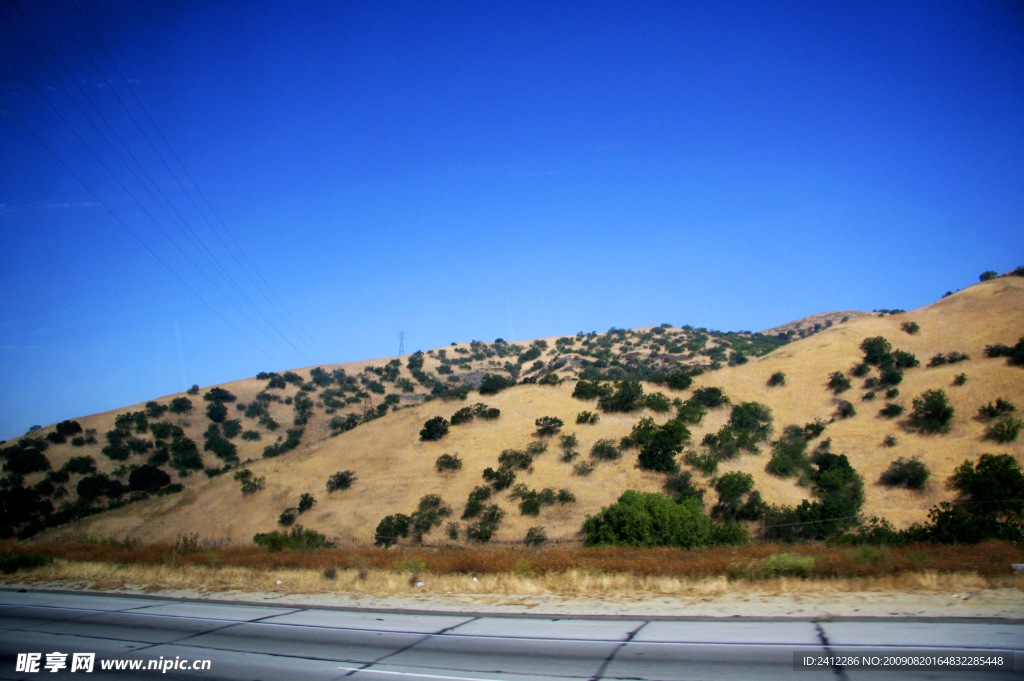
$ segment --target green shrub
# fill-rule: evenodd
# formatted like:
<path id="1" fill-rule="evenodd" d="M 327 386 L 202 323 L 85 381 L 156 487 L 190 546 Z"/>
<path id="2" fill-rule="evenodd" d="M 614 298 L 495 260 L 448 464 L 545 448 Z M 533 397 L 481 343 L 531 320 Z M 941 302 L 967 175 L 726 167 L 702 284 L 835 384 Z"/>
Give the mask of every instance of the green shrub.
<path id="1" fill-rule="evenodd" d="M 699 425 L 706 414 L 707 410 L 702 403 L 692 398 L 677 406 L 677 419 L 689 425 Z"/>
<path id="2" fill-rule="evenodd" d="M 1012 348 L 1003 344 L 998 344 L 986 346 L 985 351 L 985 355 L 990 358 L 1007 357 L 1007 363 L 1012 366 L 1024 366 L 1024 337 L 1022 337 Z"/>
<path id="3" fill-rule="evenodd" d="M 859 347 L 864 353 L 864 361 L 868 364 L 876 366 L 881 366 L 887 363 L 890 359 L 891 345 L 885 338 L 880 336 L 864 339 Z"/>
<path id="4" fill-rule="evenodd" d="M 578 476 L 585 477 L 590 475 L 596 468 L 596 463 L 589 461 L 581 461 L 573 466 L 573 474 Z"/>
<path id="5" fill-rule="evenodd" d="M 285 527 L 289 527 L 293 524 L 299 513 L 298 509 L 291 507 L 292 508 L 287 508 L 279 515 L 278 524 L 279 524 Z"/>
<path id="6" fill-rule="evenodd" d="M 387 516 L 381 520 L 376 528 L 374 538 L 376 546 L 387 548 L 397 543 L 400 538 L 408 537 L 411 523 L 411 518 L 404 514 L 396 514 Z"/>
<path id="7" fill-rule="evenodd" d="M 953 386 L 960 386 L 964 385 L 967 381 L 967 377 L 965 373 L 961 373 L 956 375 L 953 382 Z"/>
<path id="8" fill-rule="evenodd" d="M 998 276 L 998 273 L 990 270 L 991 271 L 986 271 L 982 273 L 979 277 L 979 281 L 983 282 L 989 280 Z"/>
<path id="9" fill-rule="evenodd" d="M 662 392 L 647 394 L 645 401 L 645 406 L 649 409 L 657 413 L 665 413 L 671 410 L 672 402 Z"/>
<path id="10" fill-rule="evenodd" d="M 626 412 L 638 411 L 645 406 L 645 398 L 643 389 L 638 381 L 620 381 L 617 385 L 614 394 L 603 396 L 598 399 L 598 408 L 607 413 Z"/>
<path id="11" fill-rule="evenodd" d="M 702 501 L 706 490 L 699 487 L 694 483 L 692 473 L 687 471 L 673 473 L 667 477 L 663 486 L 666 494 L 673 500 L 678 503 L 691 498 Z"/>
<path id="12" fill-rule="evenodd" d="M 925 464 L 916 458 L 905 460 L 901 457 L 890 464 L 889 468 L 881 475 L 879 483 L 888 486 L 900 486 L 915 490 L 921 490 L 927 482 L 930 472 Z"/>
<path id="13" fill-rule="evenodd" d="M 677 420 L 671 420 L 660 426 L 655 426 L 651 420 L 651 428 L 646 432 L 634 429 L 634 439 L 638 439 L 641 450 L 638 458 L 638 462 L 641 469 L 667 473 L 675 472 L 678 468 L 675 458 L 681 452 L 684 445 L 690 441 L 690 433 L 685 424 Z"/>
<path id="14" fill-rule="evenodd" d="M 560 447 L 565 451 L 570 451 L 575 450 L 579 443 L 578 439 L 575 433 L 563 435 L 561 437 Z"/>
<path id="15" fill-rule="evenodd" d="M 785 374 L 780 371 L 772 373 L 766 384 L 770 387 L 781 386 L 785 386 Z"/>
<path id="16" fill-rule="evenodd" d="M 484 501 L 486 501 L 492 496 L 492 489 L 489 487 L 476 486 L 469 496 L 461 518 L 465 520 L 477 517 L 484 509 Z"/>
<path id="17" fill-rule="evenodd" d="M 171 460 L 171 464 L 175 469 L 184 470 L 200 470 L 203 466 L 201 455 L 195 443 L 191 439 L 183 437 L 175 437 L 170 444 Z"/>
<path id="18" fill-rule="evenodd" d="M 578 412 L 576 419 L 576 424 L 596 424 L 599 420 L 599 414 L 586 411 Z"/>
<path id="19" fill-rule="evenodd" d="M 283 533 L 278 531 L 256 534 L 253 539 L 257 545 L 264 546 L 273 551 L 280 551 L 286 548 L 294 550 L 312 550 L 324 548 L 333 548 L 334 544 L 328 541 L 326 536 L 313 530 L 306 530 L 300 525 L 295 525 L 290 532 Z"/>
<path id="20" fill-rule="evenodd" d="M 500 417 L 500 409 L 489 407 L 485 404 L 481 403 L 477 403 L 474 407 L 474 412 L 476 416 L 485 420 L 494 420 Z"/>
<path id="21" fill-rule="evenodd" d="M 837 371 L 830 374 L 829 378 L 828 387 L 836 394 L 842 393 L 851 387 L 851 382 L 841 371 Z"/>
<path id="22" fill-rule="evenodd" d="M 259 432 L 254 430 L 247 430 L 241 433 L 241 440 L 252 441 L 257 441 L 261 439 L 261 436 Z"/>
<path id="23" fill-rule="evenodd" d="M 615 460 L 621 458 L 622 452 L 616 446 L 612 439 L 599 439 L 591 448 L 590 456 L 595 459 L 604 460 Z"/>
<path id="24" fill-rule="evenodd" d="M 854 366 L 851 370 L 851 374 L 855 377 L 862 377 L 867 375 L 871 370 L 871 365 L 865 362 L 863 362 Z"/>
<path id="25" fill-rule="evenodd" d="M 449 432 L 449 422 L 441 416 L 437 416 L 425 422 L 424 426 L 420 432 L 420 439 L 424 441 L 437 441 L 444 437 Z"/>
<path id="26" fill-rule="evenodd" d="M 489 541 L 499 526 L 501 521 L 505 514 L 501 508 L 494 504 L 484 507 L 480 514 L 480 520 L 466 527 L 466 533 L 467 540 L 478 543 L 485 543 Z"/>
<path id="27" fill-rule="evenodd" d="M 856 415 L 856 411 L 854 406 L 851 402 L 843 400 L 838 403 L 836 413 L 838 418 L 843 418 L 843 419 L 852 417 Z"/>
<path id="28" fill-rule="evenodd" d="M 803 429 L 791 426 L 782 437 L 773 444 L 773 454 L 765 469 L 768 473 L 785 478 L 799 475 L 807 469 L 809 462 L 806 455 L 807 443 L 803 436 Z"/>
<path id="29" fill-rule="evenodd" d="M 452 455 L 446 453 L 439 456 L 435 462 L 436 469 L 439 473 L 443 473 L 451 471 L 456 471 L 461 469 L 463 465 L 462 461 L 458 456 L 458 454 Z"/>
<path id="30" fill-rule="evenodd" d="M 218 434 L 206 438 L 204 442 L 204 451 L 211 451 L 219 458 L 224 461 L 233 462 L 238 460 L 236 446 L 232 443 Z"/>
<path id="31" fill-rule="evenodd" d="M 897 349 L 891 354 L 895 367 L 901 369 L 915 368 L 919 366 L 920 363 L 916 356 L 909 352 Z"/>
<path id="32" fill-rule="evenodd" d="M 276 443 L 265 447 L 263 453 L 263 458 L 273 458 L 284 454 L 297 448 L 300 443 L 304 430 L 303 428 L 293 428 L 286 431 L 287 436 L 283 442 Z"/>
<path id="33" fill-rule="evenodd" d="M 991 402 L 979 408 L 978 412 L 979 418 L 986 419 L 995 418 L 1005 414 L 1011 413 L 1016 411 L 1016 407 L 1011 402 L 998 397 L 994 404 Z"/>
<path id="34" fill-rule="evenodd" d="M 242 426 L 240 421 L 236 419 L 237 420 L 228 420 L 223 422 L 222 427 L 224 437 L 231 439 L 239 435 L 242 431 Z"/>
<path id="35" fill-rule="evenodd" d="M 986 430 L 986 438 L 999 443 L 1008 443 L 1016 440 L 1024 426 L 1024 421 L 1008 416 L 988 426 Z"/>
<path id="36" fill-rule="evenodd" d="M 297 509 L 299 514 L 304 513 L 312 508 L 317 502 L 313 496 L 313 495 L 307 492 L 301 495 Z"/>
<path id="37" fill-rule="evenodd" d="M 172 481 L 169 475 L 155 466 L 146 464 L 139 467 L 129 473 L 128 484 L 129 490 L 136 491 L 143 491 L 152 493 L 169 484 Z"/>
<path id="38" fill-rule="evenodd" d="M 729 399 L 721 389 L 717 387 L 703 387 L 695 390 L 690 399 L 708 409 L 712 409 L 717 408 L 729 403 Z"/>
<path id="39" fill-rule="evenodd" d="M 451 516 L 452 510 L 437 494 L 429 494 L 423 496 L 419 501 L 417 509 L 410 517 L 412 535 L 417 542 L 422 542 L 423 536 L 430 533 L 433 528 L 440 526 L 445 518 Z"/>
<path id="40" fill-rule="evenodd" d="M 559 385 L 564 381 L 555 373 L 549 373 L 538 380 L 538 385 L 550 385 L 555 386 Z"/>
<path id="41" fill-rule="evenodd" d="M 203 397 L 205 401 L 217 403 L 228 403 L 233 402 L 237 399 L 235 395 L 224 389 L 219 387 L 214 387 L 207 392 Z"/>
<path id="42" fill-rule="evenodd" d="M 925 434 L 947 433 L 950 429 L 955 410 L 948 402 L 945 392 L 939 389 L 925 391 L 922 395 L 913 399 L 913 409 L 909 416 L 909 425 Z"/>
<path id="43" fill-rule="evenodd" d="M 712 517 L 733 522 L 741 520 L 756 520 L 764 514 L 766 507 L 759 493 L 754 488 L 753 477 L 747 473 L 737 472 L 731 472 L 723 475 L 714 482 L 713 486 L 719 497 L 711 512 Z"/>
<path id="44" fill-rule="evenodd" d="M 223 403 L 217 402 L 211 402 L 207 407 L 206 414 L 210 421 L 217 423 L 221 423 L 226 419 L 228 412 L 227 408 Z"/>
<path id="45" fill-rule="evenodd" d="M 547 437 L 556 434 L 564 424 L 562 420 L 556 417 L 547 416 L 535 419 L 535 424 L 537 428 L 536 434 L 541 437 Z"/>
<path id="46" fill-rule="evenodd" d="M 516 479 L 516 475 L 515 471 L 505 467 L 499 467 L 498 471 L 489 467 L 484 469 L 482 476 L 484 480 L 490 484 L 495 491 L 500 491 L 511 486 Z"/>
<path id="47" fill-rule="evenodd" d="M 7 574 L 11 574 L 23 570 L 29 570 L 52 563 L 53 557 L 31 554 L 15 553 L 7 555 L 0 555 L 0 573 Z"/>
<path id="48" fill-rule="evenodd" d="M 524 542 L 525 545 L 535 548 L 540 546 L 547 542 L 547 535 L 544 527 L 532 527 L 528 529 Z"/>
<path id="49" fill-rule="evenodd" d="M 901 329 L 907 333 L 913 335 L 918 333 L 921 327 L 915 322 L 910 321 L 906 321 L 901 324 Z"/>
<path id="50" fill-rule="evenodd" d="M 810 576 L 815 562 L 815 556 L 804 556 L 787 553 L 778 553 L 770 556 L 758 565 L 755 571 L 757 576 L 764 578 L 791 577 L 806 578 Z"/>
<path id="51" fill-rule="evenodd" d="M 679 368 L 665 375 L 663 383 L 673 390 L 684 390 L 692 386 L 693 380 L 691 373 L 684 368 Z"/>
<path id="52" fill-rule="evenodd" d="M 558 490 L 556 500 L 560 505 L 565 505 L 576 502 L 576 497 L 570 490 L 563 488 Z"/>
<path id="53" fill-rule="evenodd" d="M 580 380 L 575 385 L 572 397 L 585 400 L 600 398 L 612 395 L 614 389 L 609 384 L 594 380 L 595 381 Z"/>
<path id="54" fill-rule="evenodd" d="M 836 455 L 821 447 L 810 457 L 814 467 L 807 476 L 812 485 L 812 491 L 816 499 L 812 502 L 806 499 L 797 507 L 773 506 L 765 512 L 764 537 L 771 541 L 819 540 L 838 535 L 855 525 L 864 498 L 863 481 L 850 464 L 845 455 Z"/>
<path id="55" fill-rule="evenodd" d="M 717 471 L 719 459 L 712 454 L 700 454 L 695 451 L 688 451 L 683 458 L 683 462 L 687 465 L 691 466 L 707 476 L 714 475 Z"/>
<path id="56" fill-rule="evenodd" d="M 897 438 L 891 434 L 887 434 L 883 440 L 883 444 L 887 447 L 895 447 L 898 443 Z"/>
<path id="57" fill-rule="evenodd" d="M 880 415 L 888 418 L 895 418 L 901 415 L 904 411 L 904 406 L 893 403 L 887 403 L 879 412 Z"/>
<path id="58" fill-rule="evenodd" d="M 245 469 L 234 472 L 233 479 L 241 483 L 241 491 L 243 495 L 249 495 L 261 490 L 264 488 L 265 481 L 265 477 L 255 477 L 249 469 Z"/>
<path id="59" fill-rule="evenodd" d="M 501 376 L 492 374 L 486 374 L 482 380 L 479 389 L 480 394 L 485 395 L 491 395 L 496 394 L 507 388 L 515 385 L 516 383 L 514 378 L 507 379 Z"/>
<path id="60" fill-rule="evenodd" d="M 986 515 L 1001 514 L 1016 518 L 1020 517 L 1024 511 L 1024 474 L 1019 463 L 1009 454 L 994 455 L 990 454 L 982 454 L 976 463 L 966 459 L 954 472 L 948 482 L 950 487 L 960 492 L 972 505 L 974 513 Z"/>
<path id="61" fill-rule="evenodd" d="M 673 546 L 692 548 L 708 544 L 711 538 L 711 520 L 702 513 L 700 501 L 692 498 L 679 503 L 674 502 L 661 494 L 645 493 L 628 490 L 621 495 L 616 503 L 603 509 L 596 515 L 587 517 L 582 528 L 588 545 Z"/>
<path id="62" fill-rule="evenodd" d="M 464 407 L 453 414 L 450 422 L 452 426 L 459 425 L 472 421 L 475 416 L 474 411 L 472 407 Z"/>
<path id="63" fill-rule="evenodd" d="M 870 401 L 875 399 L 877 394 L 873 391 L 869 391 L 862 396 L 862 401 Z"/>
<path id="64" fill-rule="evenodd" d="M 335 472 L 328 478 L 326 486 L 327 492 L 330 493 L 339 490 L 345 490 L 350 488 L 353 482 L 357 479 L 353 471 L 349 470 Z"/>

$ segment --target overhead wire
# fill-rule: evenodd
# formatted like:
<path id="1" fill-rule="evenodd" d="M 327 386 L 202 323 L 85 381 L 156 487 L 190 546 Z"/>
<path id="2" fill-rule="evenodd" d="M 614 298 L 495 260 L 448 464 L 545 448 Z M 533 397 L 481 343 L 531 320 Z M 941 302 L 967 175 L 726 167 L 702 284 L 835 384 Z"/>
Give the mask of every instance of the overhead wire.
<path id="1" fill-rule="evenodd" d="M 259 331 L 265 335 L 276 345 L 283 350 L 282 346 L 261 328 L 228 296 L 219 287 L 192 259 L 166 231 L 153 215 L 124 184 L 101 158 L 92 147 L 70 123 L 41 90 L 1 46 L 0 53 L 4 55 L 54 112 L 71 132 L 121 188 L 147 216 L 157 228 L 175 247 L 182 255 L 236 310 Z"/>
<path id="2" fill-rule="evenodd" d="M 230 328 L 273 361 L 278 360 L 238 329 L 194 289 L 133 230 L 120 218 L 106 202 L 102 200 L 66 162 L 32 129 L 22 117 L 8 105 L 0 95 L 0 102 L 8 112 L 24 126 L 28 131 L 86 190 L 92 197 L 108 211 L 115 220 L 139 242 L 142 247 L 146 250 L 173 276 L 205 305 Z"/>
<path id="3" fill-rule="evenodd" d="M 301 324 L 271 287 L 257 267 L 253 263 L 185 166 L 131 85 L 129 81 L 120 70 L 74 0 L 69 1 L 99 47 L 126 87 L 196 191 L 206 204 L 236 247 L 265 286 L 277 300 L 294 323 L 317 347 L 322 355 L 328 354 Z M 282 313 L 255 281 L 200 208 L 179 178 L 156 148 L 152 141 L 98 66 L 67 21 L 51 0 L 47 0 L 51 6 L 74 37 L 137 127 L 180 188 L 236 263 L 271 306 L 285 319 Z M 300 334 L 296 334 L 312 351 L 317 352 L 306 338 Z"/>
<path id="4" fill-rule="evenodd" d="M 194 247 L 206 258 L 228 283 L 240 296 L 277 334 L 281 336 L 287 344 L 291 346 L 296 353 L 305 361 L 312 363 L 312 358 L 296 346 L 287 335 L 282 332 L 252 300 L 244 291 L 220 262 L 198 234 L 188 225 L 188 222 L 181 214 L 159 186 L 151 177 L 144 167 L 126 145 L 115 132 L 115 136 L 117 136 L 119 140 L 143 171 L 146 176 L 165 200 L 185 226 L 184 230 L 179 224 L 175 223 Z M 58 16 L 65 27 L 73 36 L 87 58 L 96 70 L 118 102 L 128 115 L 136 127 L 146 140 L 150 147 L 160 160 L 164 166 L 200 215 L 209 225 L 209 221 L 196 204 L 188 193 L 186 189 L 170 167 L 167 162 L 139 123 L 139 122 L 118 93 L 90 53 L 77 34 L 57 8 L 50 2 L 50 6 Z M 40 36 L 47 47 L 67 72 L 69 70 L 63 64 L 48 43 Z M 127 83 L 123 76 L 117 68 L 106 52 L 101 43 L 100 46 L 122 78 L 123 82 Z M 218 238 L 223 244 L 223 240 L 211 225 L 211 229 Z M 83 94 L 90 102 L 96 108 L 94 103 L 83 90 Z M 167 211 L 154 196 L 154 200 L 163 208 L 165 212 Z M 184 233 L 186 228 L 193 236 L 191 237 Z M 193 242 L 193 238 L 200 243 L 198 246 Z M 104 117 L 104 122 L 113 130 L 109 124 Z M 230 254 L 234 257 L 230 250 L 226 248 Z M 302 335 L 295 334 L 299 339 Z M 93 30 L 86 24 L 90 31 Z M 281 344 L 274 342 L 280 347 Z M 31 26 L 31 22 L 26 21 Z M 32 26 L 33 30 L 36 29 Z M 23 19 L 24 14 L 22 13 Z M 173 218 L 171 218 L 173 223 Z M 244 268 L 242 268 L 244 273 Z"/>

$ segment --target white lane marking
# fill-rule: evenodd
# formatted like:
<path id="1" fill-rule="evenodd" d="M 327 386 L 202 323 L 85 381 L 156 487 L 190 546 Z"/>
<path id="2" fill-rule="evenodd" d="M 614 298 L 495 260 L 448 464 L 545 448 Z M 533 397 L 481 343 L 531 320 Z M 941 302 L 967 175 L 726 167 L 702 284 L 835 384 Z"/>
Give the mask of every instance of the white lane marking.
<path id="1" fill-rule="evenodd" d="M 421 678 L 444 679 L 458 681 L 496 681 L 493 679 L 485 679 L 477 677 L 471 677 L 453 676 L 391 671 L 339 667 L 336 669 L 360 673 L 366 673 L 383 674 Z"/>

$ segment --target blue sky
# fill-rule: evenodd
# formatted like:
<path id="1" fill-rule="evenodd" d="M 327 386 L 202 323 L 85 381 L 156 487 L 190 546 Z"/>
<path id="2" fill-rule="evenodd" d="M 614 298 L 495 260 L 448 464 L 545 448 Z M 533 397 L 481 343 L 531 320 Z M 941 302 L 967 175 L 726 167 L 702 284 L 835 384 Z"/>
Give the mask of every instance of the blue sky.
<path id="1" fill-rule="evenodd" d="M 50 423 L 267 371 L 395 355 L 402 330 L 408 352 L 465 340 L 519 339 L 669 323 L 727 330 L 760 330 L 817 312 L 839 309 L 915 308 L 971 283 L 985 270 L 1008 271 L 1024 261 L 1024 10 L 1013 2 L 845 3 L 167 2 L 9 1 L 0 6 L 0 429 L 1 440 Z"/>

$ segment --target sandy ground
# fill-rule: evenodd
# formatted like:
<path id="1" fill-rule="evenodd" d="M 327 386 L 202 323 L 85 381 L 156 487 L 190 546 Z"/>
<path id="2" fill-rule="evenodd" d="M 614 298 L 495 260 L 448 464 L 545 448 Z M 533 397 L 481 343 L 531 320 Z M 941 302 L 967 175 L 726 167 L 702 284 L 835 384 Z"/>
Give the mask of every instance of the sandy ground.
<path id="1" fill-rule="evenodd" d="M 1024 619 L 1024 591 L 1015 588 L 989 589 L 958 592 L 867 592 L 760 594 L 753 593 L 687 597 L 672 597 L 644 594 L 625 594 L 603 598 L 566 597 L 549 594 L 512 595 L 484 594 L 431 594 L 400 596 L 377 596 L 339 592 L 326 593 L 254 592 L 126 588 L 101 591 L 107 595 L 125 594 L 146 595 L 164 598 L 322 607 L 514 615 L 549 616 L 681 617 L 717 618 L 722 617 L 773 617 L 825 619 L 835 617 L 891 617 Z M 8 583 L 5 589 L 98 591 L 65 582 Z"/>

